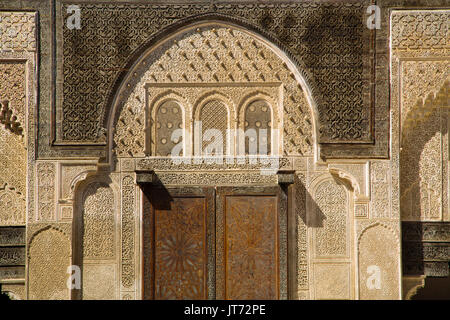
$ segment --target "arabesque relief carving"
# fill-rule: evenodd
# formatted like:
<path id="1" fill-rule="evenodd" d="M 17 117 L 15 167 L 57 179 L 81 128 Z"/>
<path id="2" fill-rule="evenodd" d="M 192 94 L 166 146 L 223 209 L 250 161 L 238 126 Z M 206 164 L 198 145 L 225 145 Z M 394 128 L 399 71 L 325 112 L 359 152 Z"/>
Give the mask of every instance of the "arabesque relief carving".
<path id="1" fill-rule="evenodd" d="M 98 183 L 91 183 L 84 192 L 82 219 L 83 221 L 83 259 L 113 259 L 116 253 L 115 240 L 115 230 L 116 226 L 114 193 L 110 187 L 104 184 Z"/>
<path id="2" fill-rule="evenodd" d="M 262 93 L 278 104 L 272 106 L 274 128 L 283 129 L 280 135 L 284 136 L 284 154 L 307 155 L 312 153 L 314 119 L 304 90 L 297 80 L 291 68 L 266 44 L 246 32 L 233 28 L 228 28 L 218 25 L 213 25 L 186 31 L 160 46 L 152 58 L 141 61 L 139 67 L 133 74 L 125 88 L 121 99 L 124 103 L 117 122 L 114 138 L 115 149 L 118 156 L 143 156 L 145 139 L 155 140 L 154 136 L 145 138 L 145 125 L 142 120 L 146 118 L 145 107 L 151 110 L 157 107 L 152 104 L 165 96 L 179 103 L 186 117 L 194 121 L 194 109 L 202 96 L 218 92 L 227 97 L 224 102 L 229 111 L 227 127 L 222 128 L 225 122 L 216 128 L 222 130 L 236 128 L 237 117 L 236 108 L 241 108 L 247 99 Z M 192 131 L 193 123 L 187 121 L 184 125 L 187 133 Z M 283 94 L 278 93 L 280 85 L 283 89 Z M 155 123 L 156 129 L 154 135 L 158 129 L 158 123 Z M 166 136 L 166 144 L 170 142 Z M 184 70 L 181 74 L 177 70 Z M 146 106 L 145 101 L 151 104 Z"/>
<path id="3" fill-rule="evenodd" d="M 135 52 L 140 52 L 158 31 L 175 23 L 181 24 L 190 17 L 201 14 L 246 25 L 276 40 L 280 46 L 293 53 L 291 58 L 298 63 L 304 78 L 310 85 L 320 111 L 321 121 L 321 140 L 329 142 L 358 142 L 371 140 L 370 99 L 363 99 L 370 93 L 368 80 L 372 74 L 369 64 L 374 44 L 370 40 L 371 32 L 362 22 L 369 0 L 355 3 L 324 2 L 319 5 L 313 2 L 285 4 L 193 4 L 165 6 L 140 4 L 127 8 L 118 4 L 112 7 L 105 4 L 80 4 L 84 19 L 84 27 L 80 30 L 63 29 L 62 36 L 64 63 L 61 77 L 63 93 L 61 140 L 85 142 L 89 141 L 104 142 L 101 127 L 107 115 L 108 97 L 112 97 L 111 88 L 119 73 L 129 61 Z M 191 68 L 188 63 L 184 68 L 186 81 L 209 81 L 215 72 L 211 72 L 209 77 L 193 68 L 201 67 L 194 62 Z M 237 77 L 229 70 L 228 59 L 211 57 L 222 62 L 226 70 L 216 72 L 219 81 L 237 81 Z M 269 77 L 265 72 L 260 76 L 260 66 L 251 71 L 251 64 L 240 63 L 242 68 L 250 67 L 247 73 L 248 79 Z M 91 45 L 108 48 L 107 53 L 94 61 L 89 49 Z M 180 73 L 165 72 L 161 76 L 154 74 L 158 82 L 179 78 Z M 87 86 L 74 84 L 85 83 L 90 80 L 89 90 L 92 94 L 79 94 L 79 88 Z M 250 50 L 245 50 L 254 62 L 267 57 L 263 53 L 252 56 Z M 308 147 L 296 140 L 297 145 L 291 146 L 293 153 Z M 65 20 L 68 16 L 67 3 L 61 6 L 61 15 Z M 308 128 L 301 118 L 292 125 L 294 130 L 302 123 L 301 127 Z M 96 31 L 99 27 L 104 30 L 103 37 L 97 38 Z M 232 59 L 239 56 L 232 51 L 224 53 Z M 276 75 L 277 63 L 271 63 L 272 75 Z M 342 105 L 338 110 L 334 106 L 337 100 Z M 210 56 L 202 50 L 205 60 L 209 60 Z M 211 64 L 212 68 L 221 67 L 220 63 Z M 217 41 L 210 40 L 212 50 Z M 231 48 L 226 40 L 222 39 L 227 48 Z M 247 46 L 248 42 L 238 41 L 243 46 Z M 85 112 L 79 113 L 77 108 L 84 108 Z M 294 96 L 295 101 L 299 103 L 298 97 Z M 117 23 L 111 24 L 111 18 Z M 224 56 L 218 51 L 218 57 Z M 353 112 L 344 112 L 347 108 Z M 186 59 L 193 59 L 187 54 Z"/>
<path id="4" fill-rule="evenodd" d="M 71 244 L 68 236 L 61 231 L 51 227 L 47 227 L 32 236 L 28 249 L 29 280 L 28 287 L 28 299 L 57 300 L 65 300 L 70 299 L 70 294 L 66 284 L 67 282 L 67 269 L 71 263 Z"/>
<path id="5" fill-rule="evenodd" d="M 0 77 L 6 81 L 0 81 L 0 101 L 0 120 L 0 217 L 0 225 L 16 225 L 25 224 L 26 210 L 26 196 L 27 156 L 23 128 L 25 123 L 26 103 L 26 83 L 25 79 L 26 73 L 25 63 L 16 61 L 4 61 L 0 60 Z"/>
<path id="6" fill-rule="evenodd" d="M 160 218 L 155 240 L 159 247 L 156 298 L 255 297 L 314 299 L 401 299 L 401 251 L 416 267 L 406 271 L 438 276 L 448 272 L 447 231 L 438 228 L 415 231 L 414 245 L 401 247 L 399 236 L 402 232 L 400 220 L 443 222 L 449 220 L 448 173 L 449 9 L 390 10 L 388 6 L 407 3 L 402 1 L 375 1 L 383 7 L 382 28 L 370 31 L 365 22 L 369 2 L 310 1 L 295 3 L 212 3 L 184 4 L 119 3 L 81 0 L 82 29 L 66 28 L 68 1 L 43 1 L 39 4 L 10 3 L 14 7 L 25 7 L 29 12 L 0 12 L 0 79 L 0 127 L 0 240 L 9 234 L 3 228 L 22 228 L 26 242 L 14 250 L 2 245 L 0 261 L 14 265 L 10 269 L 0 268 L 0 278 L 11 282 L 2 288 L 20 299 L 67 299 L 79 297 L 67 288 L 67 267 L 72 264 L 72 253 L 81 254 L 83 278 L 80 299 L 146 299 L 145 266 L 150 262 L 144 243 L 153 241 L 144 231 L 149 203 L 142 202 L 144 183 L 153 183 L 182 191 L 200 186 L 215 191 L 232 186 L 243 193 L 225 206 L 212 197 L 209 201 L 226 213 L 216 232 L 229 243 L 214 248 L 210 238 L 217 225 L 200 215 L 204 204 L 198 199 L 188 213 L 181 203 L 176 209 L 187 216 L 168 214 Z M 279 175 L 262 172 L 271 165 L 252 163 L 247 156 L 242 162 L 220 163 L 195 162 L 176 164 L 169 154 L 179 142 L 184 143 L 185 156 L 195 155 L 195 120 L 202 120 L 204 129 L 218 129 L 224 138 L 227 129 L 267 129 L 268 149 Z M 259 191 L 276 186 L 282 189 L 283 204 L 271 202 L 257 194 L 244 194 L 249 187 Z M 224 139 L 223 152 L 229 156 L 240 155 L 241 136 Z M 174 130 L 183 129 L 182 137 L 171 139 Z M 249 140 L 244 142 L 243 155 L 250 153 Z M 217 272 L 210 266 L 228 267 L 227 272 Z M 277 205 L 286 215 L 273 217 Z M 229 284 L 211 285 L 214 278 Z M 147 181 L 137 181 L 141 176 L 152 178 Z M 371 276 L 379 271 L 380 282 Z M 188 236 L 176 235 L 181 228 Z M 282 247 L 270 247 L 279 240 Z M 418 277 L 410 283 L 419 286 Z M 174 291 L 164 290 L 168 283 Z"/>

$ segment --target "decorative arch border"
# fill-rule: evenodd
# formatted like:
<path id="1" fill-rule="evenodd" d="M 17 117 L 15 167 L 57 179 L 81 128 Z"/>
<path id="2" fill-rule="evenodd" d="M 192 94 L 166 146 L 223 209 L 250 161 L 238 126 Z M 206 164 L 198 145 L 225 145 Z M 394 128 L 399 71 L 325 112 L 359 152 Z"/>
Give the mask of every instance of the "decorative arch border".
<path id="1" fill-rule="evenodd" d="M 361 229 L 356 228 L 356 249 L 355 262 L 356 270 L 355 274 L 356 278 L 357 294 L 358 300 L 360 295 L 360 280 L 359 276 L 360 270 L 360 244 L 362 236 L 369 230 L 377 226 L 381 226 L 390 232 L 394 237 L 396 244 L 396 251 L 398 259 L 398 287 L 400 299 L 403 295 L 402 274 L 401 270 L 402 266 L 401 249 L 401 244 L 398 232 L 395 232 L 395 230 L 385 222 L 378 220 L 375 221 L 371 221 L 367 223 L 360 224 Z"/>
<path id="2" fill-rule="evenodd" d="M 77 230 L 80 226 L 80 220 L 82 217 L 83 204 L 85 191 L 89 188 L 90 185 L 95 183 L 99 184 L 103 184 L 107 186 L 112 190 L 114 198 L 114 204 L 113 208 L 115 209 L 114 215 L 116 222 L 121 218 L 119 217 L 120 211 L 120 196 L 121 192 L 118 183 L 114 182 L 109 173 L 101 173 L 93 172 L 92 174 L 83 172 L 84 173 L 78 174 L 83 176 L 86 175 L 86 178 L 82 180 L 78 180 L 74 189 L 73 206 L 73 213 L 72 222 L 73 230 Z M 77 249 L 77 243 L 74 238 L 74 249 Z M 79 231 L 74 234 L 79 235 Z"/>
<path id="3" fill-rule="evenodd" d="M 372 222 L 367 225 L 366 225 L 359 231 L 357 235 L 357 240 L 358 252 L 359 254 L 359 249 L 360 241 L 364 233 L 368 230 L 377 226 L 379 226 L 383 227 L 389 231 L 391 232 L 391 233 L 394 237 L 398 246 L 397 249 L 398 249 L 398 253 L 400 253 L 400 241 L 398 233 L 394 231 L 394 229 L 387 224 L 381 221 L 377 220 Z M 359 259 L 357 260 L 358 264 L 359 264 Z"/>
<path id="4" fill-rule="evenodd" d="M 204 13 L 182 19 L 164 28 L 157 32 L 144 44 L 137 48 L 126 64 L 123 71 L 115 78 L 114 84 L 109 91 L 104 113 L 101 122 L 106 131 L 106 149 L 107 158 L 105 159 L 108 164 L 112 162 L 113 129 L 118 120 L 119 112 L 119 108 L 122 108 L 121 102 L 124 98 L 123 94 L 126 86 L 130 84 L 130 79 L 135 71 L 141 63 L 145 63 L 147 56 L 158 47 L 178 34 L 197 27 L 201 25 L 216 24 L 220 24 L 226 27 L 232 27 L 251 35 L 264 43 L 278 55 L 284 61 L 291 71 L 295 79 L 302 87 L 306 91 L 306 96 L 312 117 L 314 151 L 316 159 L 320 148 L 316 147 L 319 135 L 319 114 L 317 106 L 320 102 L 313 92 L 316 87 L 314 79 L 307 71 L 307 69 L 303 62 L 296 58 L 294 54 L 284 45 L 278 40 L 270 35 L 261 28 L 235 17 L 218 13 Z"/>
<path id="5" fill-rule="evenodd" d="M 344 170 L 336 168 L 329 168 L 329 171 L 331 175 L 335 177 L 343 183 L 349 190 L 354 192 L 354 200 L 365 201 L 369 202 L 369 198 L 363 194 L 362 195 L 360 186 L 356 178 L 351 174 Z"/>
<path id="6" fill-rule="evenodd" d="M 78 176 L 85 177 L 82 179 L 76 180 L 74 184 L 72 208 L 72 215 L 71 228 L 72 232 L 71 243 L 71 250 L 72 254 L 71 259 L 73 265 L 78 265 L 83 270 L 83 232 L 81 232 L 84 206 L 84 198 L 85 192 L 91 185 L 95 183 L 108 186 L 111 190 L 113 194 L 113 216 L 115 221 L 114 226 L 114 235 L 115 239 L 114 243 L 115 247 L 115 255 L 112 260 L 118 261 L 117 253 L 120 248 L 119 244 L 121 228 L 120 229 L 121 207 L 120 194 L 121 194 L 119 182 L 113 180 L 110 172 L 88 171 L 81 172 Z M 83 288 L 80 290 L 72 290 L 72 299 L 78 300 L 82 298 L 82 292 Z"/>
<path id="7" fill-rule="evenodd" d="M 37 230 L 32 233 L 27 241 L 27 258 L 28 262 L 31 259 L 30 252 L 31 245 L 36 237 L 44 231 L 52 229 L 61 233 L 68 242 L 70 245 L 71 241 L 71 235 L 57 224 L 45 224 Z M 73 258 L 73 250 L 71 250 L 72 256 Z"/>
<path id="8" fill-rule="evenodd" d="M 314 196 L 318 186 L 323 182 L 328 180 L 336 182 L 335 176 L 328 171 L 324 171 L 323 173 L 315 177 L 310 181 L 308 189 L 310 190 L 312 196 Z M 347 193 L 348 197 L 352 191 L 353 193 L 353 190 L 348 188 L 342 181 L 341 179 L 338 179 L 341 183 L 340 187 L 344 188 Z M 350 197 L 347 198 L 350 199 Z"/>

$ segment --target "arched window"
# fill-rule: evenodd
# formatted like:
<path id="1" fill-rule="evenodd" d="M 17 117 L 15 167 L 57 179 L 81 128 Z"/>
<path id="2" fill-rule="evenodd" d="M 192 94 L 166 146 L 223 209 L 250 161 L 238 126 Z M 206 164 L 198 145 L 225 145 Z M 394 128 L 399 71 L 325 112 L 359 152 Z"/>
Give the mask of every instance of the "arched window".
<path id="1" fill-rule="evenodd" d="M 211 100 L 202 107 L 199 117 L 201 128 L 201 139 L 196 145 L 201 146 L 201 153 L 199 154 L 206 155 L 220 156 L 227 154 L 227 139 L 228 117 L 228 113 L 226 105 L 218 100 Z"/>
<path id="2" fill-rule="evenodd" d="M 168 100 L 160 105 L 156 112 L 154 125 L 155 127 L 155 136 L 153 142 L 155 146 L 155 156 L 171 156 L 173 150 L 176 145 L 182 142 L 183 138 L 183 131 L 174 131 L 178 129 L 183 129 L 183 121 L 182 110 L 179 104 L 173 100 Z"/>
<path id="3" fill-rule="evenodd" d="M 272 124 L 271 107 L 265 100 L 257 100 L 252 102 L 246 107 L 244 115 L 244 127 L 243 125 L 245 144 L 245 154 L 250 155 L 254 155 L 258 154 L 263 155 L 267 155 L 271 154 L 271 128 Z"/>

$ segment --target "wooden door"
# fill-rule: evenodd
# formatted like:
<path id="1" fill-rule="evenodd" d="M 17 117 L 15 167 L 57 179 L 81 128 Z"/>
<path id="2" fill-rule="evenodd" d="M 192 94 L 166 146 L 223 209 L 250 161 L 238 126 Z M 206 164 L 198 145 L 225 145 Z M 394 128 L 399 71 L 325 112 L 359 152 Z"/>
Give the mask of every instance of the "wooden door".
<path id="1" fill-rule="evenodd" d="M 273 187 L 228 187 L 208 188 L 194 187 L 172 188 L 153 187 L 144 189 L 143 243 L 144 257 L 143 266 L 144 272 L 143 281 L 144 299 L 287 299 L 287 195 L 277 186 Z"/>
<path id="2" fill-rule="evenodd" d="M 286 260 L 287 248 L 286 239 L 286 197 L 279 187 L 225 187 L 217 189 L 216 265 L 216 290 L 218 299 L 272 299 L 287 298 L 287 267 Z"/>
<path id="3" fill-rule="evenodd" d="M 214 276 L 214 189 L 198 188 L 186 188 L 168 189 L 161 187 L 144 188 L 144 224 L 143 241 L 144 259 L 143 263 L 144 275 L 143 279 L 144 299 L 161 299 L 165 300 L 174 299 L 200 299 L 215 298 L 213 288 Z"/>

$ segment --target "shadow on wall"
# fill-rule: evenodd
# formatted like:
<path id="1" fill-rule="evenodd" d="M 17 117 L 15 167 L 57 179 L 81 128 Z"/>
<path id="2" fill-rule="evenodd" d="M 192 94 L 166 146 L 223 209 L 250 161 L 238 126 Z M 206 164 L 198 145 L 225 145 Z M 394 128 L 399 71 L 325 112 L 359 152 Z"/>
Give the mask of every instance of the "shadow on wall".
<path id="1" fill-rule="evenodd" d="M 9 297 L 8 293 L 2 291 L 2 285 L 0 282 L 0 302 L 11 300 L 10 295 Z"/>
<path id="2" fill-rule="evenodd" d="M 425 278 L 425 284 L 424 288 L 419 289 L 416 295 L 414 295 L 410 300 L 450 300 L 450 276 L 446 278 Z"/>
<path id="3" fill-rule="evenodd" d="M 442 221 L 441 207 L 443 202 L 444 191 L 447 187 L 444 180 L 446 163 L 442 163 L 442 157 L 448 158 L 448 151 L 442 150 L 445 146 L 444 140 L 448 138 L 448 114 L 450 82 L 446 81 L 440 90 L 436 95 L 430 94 L 425 101 L 419 100 L 416 104 L 407 114 L 406 118 L 402 123 L 400 161 L 400 170 L 401 214 L 403 234 L 402 255 L 404 275 L 423 275 L 432 276 L 437 274 L 432 269 L 437 266 L 437 261 L 427 253 L 432 249 L 429 244 L 424 244 L 424 226 L 418 221 Z M 441 256 L 439 270 L 447 270 L 444 274 L 448 274 L 448 268 Z"/>

